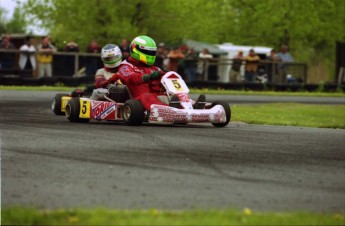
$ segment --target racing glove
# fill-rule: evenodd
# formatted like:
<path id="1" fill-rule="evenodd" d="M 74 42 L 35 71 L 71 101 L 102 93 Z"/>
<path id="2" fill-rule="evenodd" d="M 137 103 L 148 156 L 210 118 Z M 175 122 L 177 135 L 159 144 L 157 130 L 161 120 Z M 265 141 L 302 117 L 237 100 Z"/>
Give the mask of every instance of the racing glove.
<path id="1" fill-rule="evenodd" d="M 108 79 L 108 84 L 110 84 L 114 83 L 119 79 L 119 75 L 116 73 L 112 75 L 113 76 Z"/>
<path id="2" fill-rule="evenodd" d="M 148 81 L 159 79 L 160 77 L 163 73 L 160 71 L 154 71 L 156 72 L 152 72 L 151 74 L 146 74 L 142 76 L 142 80 L 145 82 L 150 82 Z"/>

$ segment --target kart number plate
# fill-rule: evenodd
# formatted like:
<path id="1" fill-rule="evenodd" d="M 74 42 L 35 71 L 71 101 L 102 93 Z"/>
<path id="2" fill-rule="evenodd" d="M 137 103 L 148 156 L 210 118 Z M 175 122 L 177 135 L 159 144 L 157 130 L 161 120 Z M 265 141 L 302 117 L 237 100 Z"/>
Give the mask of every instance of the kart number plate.
<path id="1" fill-rule="evenodd" d="M 171 79 L 170 81 L 172 82 L 173 86 L 174 87 L 176 91 L 183 91 L 183 86 L 180 84 L 179 79 Z"/>
<path id="2" fill-rule="evenodd" d="M 80 112 L 79 117 L 82 118 L 90 118 L 91 106 L 90 101 L 84 99 L 80 99 Z"/>

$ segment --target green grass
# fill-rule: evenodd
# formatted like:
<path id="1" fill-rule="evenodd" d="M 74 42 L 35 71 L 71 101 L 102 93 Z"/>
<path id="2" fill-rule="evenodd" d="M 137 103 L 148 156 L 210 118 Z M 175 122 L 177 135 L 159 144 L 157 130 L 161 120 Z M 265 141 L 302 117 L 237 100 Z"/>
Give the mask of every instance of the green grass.
<path id="1" fill-rule="evenodd" d="M 10 208 L 2 209 L 2 224 L 7 225 L 345 225 L 345 216 L 340 213 L 327 214 L 302 212 L 294 213 L 290 212 L 284 213 L 254 212 L 246 207 L 244 210 L 198 210 L 176 211 L 164 211 L 155 209 L 143 210 L 115 210 L 99 208 L 97 209 L 73 209 L 67 210 L 63 209 L 53 210 L 43 210 L 31 208 L 12 207 Z"/>
<path id="2" fill-rule="evenodd" d="M 286 125 L 287 126 L 299 126 L 323 128 L 338 128 L 345 129 L 345 105 L 312 105 L 293 103 L 275 103 L 271 104 L 249 105 L 231 105 L 232 117 L 231 121 L 240 121 L 252 124 Z"/>
<path id="3" fill-rule="evenodd" d="M 212 89 L 192 89 L 189 91 L 193 94 L 198 94 L 203 93 L 207 95 L 209 94 L 228 95 L 262 95 L 285 96 L 311 96 L 332 97 L 345 97 L 345 92 L 285 92 L 263 91 L 242 91 L 228 90 L 218 89 L 220 90 Z M 56 86 L 0 86 L 0 90 L 7 90 L 40 91 L 71 91 L 76 88 L 81 88 L 82 90 L 85 86 L 74 87 Z"/>
<path id="4" fill-rule="evenodd" d="M 232 105 L 232 117 L 231 121 L 240 121 L 252 124 L 282 125 L 291 126 L 299 126 L 323 128 L 338 128 L 345 129 L 345 105 L 312 105 L 292 103 L 272 103 L 274 104 L 246 105 Z M 281 92 L 261 92 L 220 90 L 192 90 L 192 93 L 196 93 L 232 95 L 242 94 L 247 95 L 286 95 L 313 96 L 333 96 L 340 97 L 345 96 L 345 93 L 309 93 L 305 92 L 301 93 Z M 31 90 L 54 91 L 71 91 L 75 88 L 66 87 L 46 86 L 37 87 L 23 86 L 0 86 L 0 90 Z"/>
<path id="5" fill-rule="evenodd" d="M 300 91 L 298 92 L 278 91 L 280 92 L 274 91 L 254 91 L 234 90 L 228 90 L 218 89 L 220 90 L 212 89 L 190 89 L 190 93 L 195 94 L 200 94 L 202 93 L 206 95 L 208 94 L 227 95 L 250 95 L 281 96 L 308 96 L 329 97 L 345 97 L 345 92 L 340 91 L 336 92 L 311 92 L 303 91 L 305 92 Z"/>

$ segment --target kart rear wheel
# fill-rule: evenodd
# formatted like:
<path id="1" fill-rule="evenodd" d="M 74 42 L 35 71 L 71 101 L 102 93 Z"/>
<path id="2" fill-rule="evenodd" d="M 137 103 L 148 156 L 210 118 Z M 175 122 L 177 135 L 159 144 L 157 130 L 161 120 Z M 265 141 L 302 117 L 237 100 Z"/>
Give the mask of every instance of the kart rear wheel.
<path id="1" fill-rule="evenodd" d="M 124 121 L 127 125 L 133 126 L 137 125 L 141 125 L 144 119 L 145 114 L 144 113 L 144 108 L 141 102 L 138 100 L 130 99 L 132 100 L 127 100 L 124 105 L 123 113 L 123 117 Z"/>
<path id="2" fill-rule="evenodd" d="M 224 101 L 216 101 L 212 103 L 211 108 L 217 105 L 221 105 L 224 109 L 226 114 L 226 121 L 223 123 L 212 123 L 213 126 L 218 127 L 224 127 L 228 125 L 230 121 L 231 117 L 231 109 L 229 103 L 228 103 Z"/>
<path id="3" fill-rule="evenodd" d="M 76 97 L 71 99 L 67 102 L 67 104 L 65 110 L 66 117 L 67 117 L 69 121 L 74 122 L 79 122 L 84 123 L 89 122 L 90 119 L 81 118 L 79 117 L 80 111 L 80 98 Z"/>
<path id="4" fill-rule="evenodd" d="M 53 112 L 57 115 L 65 115 L 65 113 L 61 111 L 61 107 L 62 97 L 67 96 L 69 96 L 69 94 L 63 94 L 59 93 L 61 94 L 56 94 L 52 101 L 52 103 L 51 107 Z"/>

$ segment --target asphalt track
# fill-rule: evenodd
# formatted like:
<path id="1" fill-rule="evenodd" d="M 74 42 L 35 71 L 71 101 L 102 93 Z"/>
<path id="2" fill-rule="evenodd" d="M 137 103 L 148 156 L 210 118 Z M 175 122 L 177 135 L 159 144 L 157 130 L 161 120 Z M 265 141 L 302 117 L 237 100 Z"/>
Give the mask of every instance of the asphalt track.
<path id="1" fill-rule="evenodd" d="M 17 205 L 45 208 L 102 207 L 126 209 L 156 208 L 161 209 L 196 209 L 250 208 L 256 211 L 290 211 L 345 212 L 345 130 L 296 127 L 250 125 L 238 122 L 231 122 L 226 128 L 215 128 L 207 124 L 192 124 L 185 126 L 156 126 L 147 124 L 137 127 L 128 127 L 121 123 L 103 122 L 91 122 L 87 124 L 69 123 L 64 116 L 54 116 L 50 109 L 50 101 L 56 92 L 0 91 L 1 196 L 2 208 Z M 322 98 L 317 100 L 312 98 L 312 103 L 330 103 L 330 98 L 325 102 Z M 244 97 L 237 101 L 243 103 L 263 102 L 249 100 Z M 335 98 L 333 102 L 344 104 L 342 98 Z M 274 101 L 284 101 L 284 96 Z M 225 97 L 231 103 L 233 97 Z"/>

